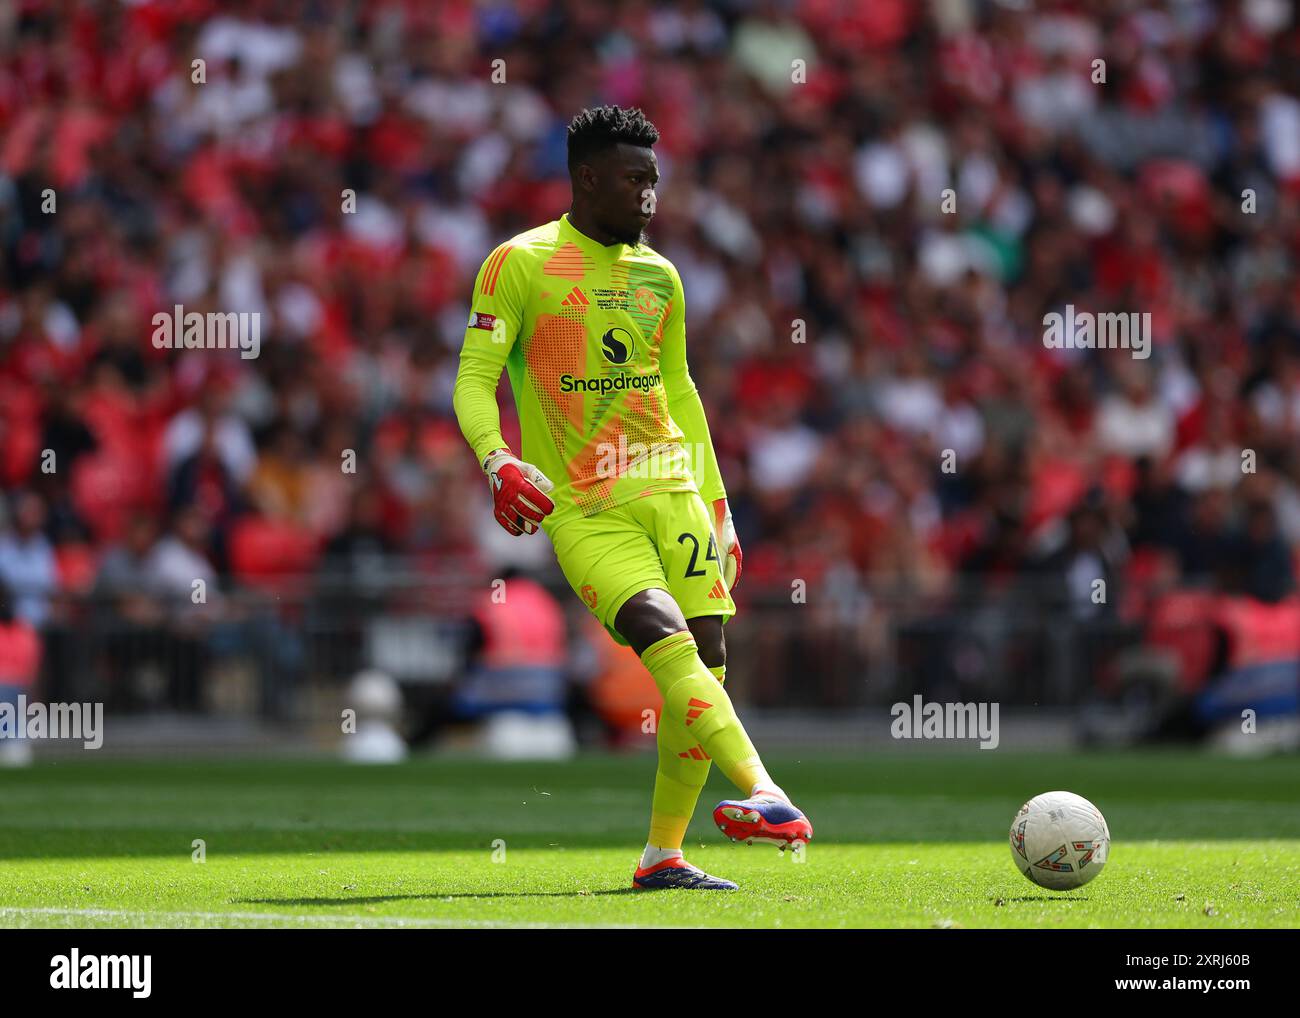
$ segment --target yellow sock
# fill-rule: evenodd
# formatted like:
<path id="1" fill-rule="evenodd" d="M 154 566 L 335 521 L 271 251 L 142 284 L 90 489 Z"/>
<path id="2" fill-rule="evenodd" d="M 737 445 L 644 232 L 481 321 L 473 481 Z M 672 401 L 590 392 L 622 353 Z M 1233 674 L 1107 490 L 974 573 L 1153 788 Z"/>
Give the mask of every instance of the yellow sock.
<path id="1" fill-rule="evenodd" d="M 699 657 L 696 643 L 690 630 L 673 633 L 647 648 L 640 657 L 655 681 L 664 699 L 664 717 L 684 726 L 732 782 L 748 796 L 755 784 L 771 782 L 759 756 L 735 712 L 728 695 Z"/>
<path id="2" fill-rule="evenodd" d="M 711 758 L 688 729 L 661 712 L 657 734 L 658 761 L 652 806 L 648 845 L 654 848 L 672 850 L 680 849 L 690 820 L 711 767 Z M 708 669 L 720 685 L 725 682 L 725 665 Z"/>

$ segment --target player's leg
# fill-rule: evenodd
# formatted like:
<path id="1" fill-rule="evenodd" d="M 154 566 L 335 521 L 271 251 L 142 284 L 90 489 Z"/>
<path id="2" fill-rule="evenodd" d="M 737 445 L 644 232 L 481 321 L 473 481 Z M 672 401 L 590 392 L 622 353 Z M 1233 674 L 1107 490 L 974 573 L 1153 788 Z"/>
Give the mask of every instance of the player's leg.
<path id="1" fill-rule="evenodd" d="M 735 614 L 735 604 L 723 578 L 720 560 L 713 537 L 713 522 L 706 504 L 696 493 L 682 492 L 642 500 L 634 515 L 639 515 L 655 535 L 672 597 L 689 623 L 700 657 L 725 665 L 724 622 Z M 771 779 L 754 751 L 755 772 L 738 776 L 728 770 L 725 762 L 702 737 L 701 743 L 747 798 L 722 802 L 714 810 L 715 823 L 733 840 L 771 840 L 783 845 L 798 840 L 809 840 L 812 831 L 806 817 L 790 804 L 788 795 Z M 701 715 L 707 715 L 710 709 L 696 707 Z M 737 718 L 734 724 L 743 731 Z"/>
<path id="2" fill-rule="evenodd" d="M 717 615 L 706 615 L 687 618 L 686 623 L 696 641 L 699 655 L 707 668 L 725 670 L 726 660 L 726 648 L 722 617 Z"/>
<path id="3" fill-rule="evenodd" d="M 669 860 L 681 858 L 685 834 L 711 767 L 711 758 L 686 727 L 675 723 L 661 713 L 657 730 L 658 763 L 653 794 L 649 834 L 640 862 L 639 872 L 646 872 Z M 721 622 L 714 617 L 698 620 L 686 620 L 701 646 L 701 657 L 721 686 L 725 678 L 725 651 L 721 642 Z"/>
<path id="4" fill-rule="evenodd" d="M 729 696 L 700 658 L 697 644 L 675 601 L 665 590 L 644 590 L 627 601 L 617 615 L 615 625 L 634 649 L 639 649 L 641 659 L 656 681 L 664 700 L 661 730 L 671 724 L 683 726 L 746 798 L 721 802 L 714 810 L 714 820 L 732 840 L 767 840 L 782 844 L 811 839 L 812 829 L 803 813 L 792 805 L 782 789 L 770 777 L 732 705 Z"/>
<path id="5" fill-rule="evenodd" d="M 547 530 L 566 578 L 585 605 L 619 644 L 629 643 L 614 627 L 614 619 L 626 600 L 645 590 L 656 589 L 665 597 L 667 583 L 656 547 L 644 526 L 621 506 Z M 679 848 L 708 769 L 697 740 L 681 725 L 665 724 L 662 713 L 658 730 L 660 763 L 656 784 L 651 841 L 668 849 L 662 857 L 656 853 L 646 866 L 638 867 L 633 886 L 644 889 L 683 887 L 701 889 L 735 889 L 736 884 L 713 877 L 686 863 Z"/>
<path id="6" fill-rule="evenodd" d="M 710 756 L 689 731 L 661 713 L 657 733 L 657 765 L 652 799 L 649 832 L 634 878 L 634 886 L 642 888 L 677 886 L 690 886 L 705 889 L 735 889 L 735 883 L 705 874 L 685 861 L 682 847 L 686 831 L 711 767 Z M 713 669 L 720 682 L 722 669 Z"/>
<path id="7" fill-rule="evenodd" d="M 734 889 L 736 884 L 705 874 L 684 860 L 681 845 L 709 771 L 712 755 L 695 732 L 683 722 L 683 715 L 668 706 L 674 699 L 666 694 L 656 732 L 658 759 L 652 804 L 649 837 L 634 878 L 634 887 L 648 888 L 679 886 L 718 889 Z M 615 630 L 640 654 L 659 631 L 664 616 L 677 618 L 669 627 L 691 640 L 692 634 L 670 594 L 662 588 L 652 588 L 636 593 L 621 606 L 614 620 Z M 721 684 L 721 668 L 712 671 L 695 657 L 710 685 L 709 699 L 720 703 L 725 697 Z M 666 689 L 654 669 L 650 669 L 662 695 Z"/>
<path id="8" fill-rule="evenodd" d="M 686 830 L 711 768 L 711 757 L 687 727 L 677 723 L 661 712 L 657 733 L 658 765 L 652 809 L 649 837 L 641 866 L 651 865 L 680 852 Z M 688 627 L 696 638 L 701 659 L 721 687 L 725 682 L 725 648 L 721 633 L 721 620 L 713 617 L 686 620 Z"/>
<path id="9" fill-rule="evenodd" d="M 671 593 L 662 589 L 648 589 L 635 594 L 624 603 L 615 619 L 615 628 L 626 638 L 651 673 L 664 700 L 662 728 L 669 722 L 681 726 L 701 745 L 728 778 L 746 793 L 757 784 L 766 785 L 772 783 L 727 694 L 701 659 L 695 639 Z"/>

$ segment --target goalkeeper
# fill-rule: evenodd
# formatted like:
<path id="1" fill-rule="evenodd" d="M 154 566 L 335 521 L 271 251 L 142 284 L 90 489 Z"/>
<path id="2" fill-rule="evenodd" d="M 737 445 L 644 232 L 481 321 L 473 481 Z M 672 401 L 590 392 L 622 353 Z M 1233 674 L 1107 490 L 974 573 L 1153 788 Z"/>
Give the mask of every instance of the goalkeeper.
<path id="1" fill-rule="evenodd" d="M 811 825 L 768 774 L 725 693 L 724 621 L 736 612 L 730 592 L 740 575 L 742 558 L 700 398 L 686 366 L 683 286 L 674 265 L 643 243 L 643 231 L 654 213 L 658 133 L 639 111 L 607 106 L 580 112 L 567 129 L 572 208 L 560 219 L 514 237 L 491 253 L 478 273 L 454 391 L 454 405 L 461 428 L 490 482 L 497 522 L 514 536 L 546 531 L 568 583 L 615 640 L 636 650 L 663 696 L 649 838 L 632 883 L 639 888 L 735 889 L 736 884 L 707 874 L 683 860 L 682 842 L 712 760 L 744 796 L 718 804 L 713 819 L 732 840 L 790 843 L 811 838 Z M 521 426 L 520 457 L 505 446 L 495 395 L 502 367 L 507 371 Z"/>

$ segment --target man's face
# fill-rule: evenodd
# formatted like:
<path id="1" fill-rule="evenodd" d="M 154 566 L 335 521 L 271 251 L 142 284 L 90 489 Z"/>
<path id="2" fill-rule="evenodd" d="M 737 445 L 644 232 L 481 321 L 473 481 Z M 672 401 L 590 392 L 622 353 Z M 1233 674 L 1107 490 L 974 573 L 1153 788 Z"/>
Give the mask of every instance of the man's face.
<path id="1" fill-rule="evenodd" d="M 656 158 L 653 149 L 621 143 L 594 158 L 590 176 L 585 178 L 590 182 L 593 213 L 599 226 L 621 243 L 634 246 L 642 241 L 643 231 L 653 217 L 656 199 L 654 188 L 659 178 Z"/>

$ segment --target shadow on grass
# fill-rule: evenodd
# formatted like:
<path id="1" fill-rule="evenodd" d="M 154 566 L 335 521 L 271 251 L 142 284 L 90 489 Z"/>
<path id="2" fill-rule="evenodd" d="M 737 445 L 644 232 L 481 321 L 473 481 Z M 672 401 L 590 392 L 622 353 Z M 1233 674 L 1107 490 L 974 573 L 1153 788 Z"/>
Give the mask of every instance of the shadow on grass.
<path id="1" fill-rule="evenodd" d="M 499 819 L 493 829 L 426 831 L 308 827 L 301 830 L 251 830 L 193 823 L 166 827 L 103 827 L 89 822 L 83 827 L 50 828 L 28 822 L 6 824 L 0 814 L 0 864 L 83 859 L 130 859 L 144 865 L 192 865 L 193 839 L 205 840 L 208 865 L 230 864 L 242 856 L 285 855 L 314 857 L 323 863 L 353 854 L 426 855 L 452 854 L 486 861 L 493 850 L 493 840 L 502 836 L 504 826 Z M 999 812 L 971 808 L 967 816 L 954 806 L 957 816 L 932 823 L 916 823 L 905 800 L 892 807 L 896 815 L 867 833 L 857 818 L 841 818 L 832 810 L 818 810 L 814 799 L 807 811 L 821 825 L 810 853 L 897 849 L 899 845 L 970 844 L 1001 848 L 1005 821 Z M 619 851 L 630 865 L 636 859 L 643 819 L 638 812 L 610 820 L 608 830 L 584 832 L 571 830 L 504 832 L 510 839 L 510 849 L 562 858 L 565 852 Z M 1184 824 L 1145 824 L 1137 817 L 1121 826 L 1112 819 L 1112 829 L 1125 845 L 1144 840 L 1213 842 L 1228 836 L 1247 841 L 1262 839 L 1300 840 L 1300 823 L 1292 822 L 1270 828 L 1263 823 L 1238 825 L 1233 831 L 1208 831 L 1205 823 L 1189 817 Z M 688 847 L 731 848 L 702 809 L 687 834 Z M 755 846 L 746 852 L 775 851 Z"/>
<path id="2" fill-rule="evenodd" d="M 1087 902 L 1091 900 L 1088 896 L 1070 896 L 1063 893 L 1061 894 L 1027 895 L 1001 899 L 1002 904 L 1015 903 L 1030 903 L 1053 902 L 1071 903 L 1078 902 Z"/>
<path id="3" fill-rule="evenodd" d="M 553 892 L 442 893 L 341 897 L 231 899 L 229 904 L 238 904 L 316 906 L 361 906 L 400 901 L 425 901 L 432 902 L 459 899 L 465 900 L 531 898 L 567 898 L 595 896 L 627 895 L 639 893 L 636 889 L 629 887 L 596 890 Z"/>

